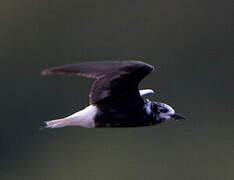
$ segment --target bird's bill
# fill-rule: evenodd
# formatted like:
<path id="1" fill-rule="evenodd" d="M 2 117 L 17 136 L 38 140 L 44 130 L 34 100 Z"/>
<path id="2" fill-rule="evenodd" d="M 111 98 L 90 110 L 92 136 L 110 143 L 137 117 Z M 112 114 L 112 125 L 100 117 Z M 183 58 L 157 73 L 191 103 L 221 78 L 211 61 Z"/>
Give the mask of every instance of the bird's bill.
<path id="1" fill-rule="evenodd" d="M 176 113 L 172 114 L 174 115 L 171 115 L 172 118 L 178 120 L 178 119 L 182 119 L 185 120 L 185 117 L 180 114 Z"/>

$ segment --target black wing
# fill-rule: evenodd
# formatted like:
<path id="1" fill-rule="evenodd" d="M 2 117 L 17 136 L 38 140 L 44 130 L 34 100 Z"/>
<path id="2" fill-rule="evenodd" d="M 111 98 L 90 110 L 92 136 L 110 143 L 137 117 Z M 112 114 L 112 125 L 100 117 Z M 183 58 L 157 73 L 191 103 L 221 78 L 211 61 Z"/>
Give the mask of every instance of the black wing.
<path id="1" fill-rule="evenodd" d="M 140 97 L 138 87 L 139 82 L 147 75 L 154 70 L 154 67 L 148 64 L 138 61 L 101 61 L 97 62 L 89 62 L 67 65 L 63 66 L 55 67 L 42 71 L 42 75 L 53 74 L 51 73 L 66 74 L 75 74 L 87 77 L 95 78 L 97 79 L 94 83 L 91 90 L 90 95 L 90 103 L 95 104 L 110 97 L 123 98 L 136 97 Z"/>

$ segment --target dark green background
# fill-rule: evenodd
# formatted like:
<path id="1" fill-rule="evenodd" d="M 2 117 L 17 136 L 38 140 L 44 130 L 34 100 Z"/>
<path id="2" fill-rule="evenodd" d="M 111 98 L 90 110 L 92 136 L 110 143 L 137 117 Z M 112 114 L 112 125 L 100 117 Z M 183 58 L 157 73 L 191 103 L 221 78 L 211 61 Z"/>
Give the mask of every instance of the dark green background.
<path id="1" fill-rule="evenodd" d="M 234 32 L 234 3 L 230 0 L 223 1 L 217 0 L 127 0 L 54 0 L 48 1 L 30 0 L 2 0 L 0 4 L 0 80 L 1 84 L 0 99 L 0 179 L 39 180 L 43 179 L 54 180 L 67 179 L 134 180 L 150 179 L 155 180 L 234 180 L 234 82 Z M 45 120 L 63 117 L 79 110 L 88 105 L 88 98 L 89 90 L 93 80 L 74 76 L 54 76 L 42 77 L 39 72 L 45 68 L 53 66 L 85 61 L 112 60 L 123 60 L 132 59 L 142 60 L 156 66 L 156 71 L 141 84 L 141 88 L 152 88 L 158 92 L 149 98 L 165 102 L 173 106 L 176 110 L 187 117 L 187 121 L 171 122 L 151 127 L 118 129 L 87 129 L 76 127 L 70 127 L 61 129 L 38 131 Z"/>

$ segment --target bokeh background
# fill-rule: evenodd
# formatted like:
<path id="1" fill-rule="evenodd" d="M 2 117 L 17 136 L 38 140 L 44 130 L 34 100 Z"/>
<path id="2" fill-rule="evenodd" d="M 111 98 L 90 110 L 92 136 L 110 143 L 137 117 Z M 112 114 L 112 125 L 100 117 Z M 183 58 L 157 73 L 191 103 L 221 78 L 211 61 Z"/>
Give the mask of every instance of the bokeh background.
<path id="1" fill-rule="evenodd" d="M 143 0 L 49 0 L 42 1 L 34 0 L 2 0 L 0 4 L 0 80 L 1 84 L 0 99 L 0 180 L 7 180 L 39 180 L 43 179 L 54 180 L 72 179 L 81 180 L 118 180 L 122 179 L 135 180 L 149 179 L 168 180 L 234 180 L 234 70 L 234 5 L 232 0 L 221 1 L 217 0 Z M 53 119 L 65 116 L 77 111 L 88 105 L 88 98 L 89 90 L 93 80 L 75 76 L 61 76 L 57 75 L 42 77 L 40 74 L 41 70 L 53 66 L 86 61 L 115 60 L 124 60 L 135 59 L 144 61 L 155 66 L 157 70 L 142 82 L 141 88 L 151 88 L 156 90 L 156 94 L 150 96 L 150 99 L 169 103 L 180 113 L 187 117 L 186 121 L 174 121 L 156 126 L 139 128 L 89 129 L 74 127 L 52 130 L 39 130 L 43 125 L 43 120 Z"/>

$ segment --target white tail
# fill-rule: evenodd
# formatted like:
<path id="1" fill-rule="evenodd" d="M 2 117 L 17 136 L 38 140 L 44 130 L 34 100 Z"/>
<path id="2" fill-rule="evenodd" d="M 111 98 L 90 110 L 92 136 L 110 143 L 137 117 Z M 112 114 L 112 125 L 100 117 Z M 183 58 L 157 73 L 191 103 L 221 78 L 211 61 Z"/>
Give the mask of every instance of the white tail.
<path id="1" fill-rule="evenodd" d="M 53 120 L 49 121 L 45 121 L 46 126 L 44 127 L 49 128 L 59 128 L 67 126 L 69 123 L 68 124 L 69 121 L 65 119 L 67 118 L 62 118 L 62 119 Z"/>
<path id="2" fill-rule="evenodd" d="M 84 109 L 65 118 L 54 120 L 49 121 L 45 121 L 46 126 L 44 127 L 47 128 L 59 128 L 67 126 L 79 126 L 89 128 L 93 128 L 95 127 L 94 118 L 97 112 L 97 110 L 96 106 L 90 105 Z"/>

